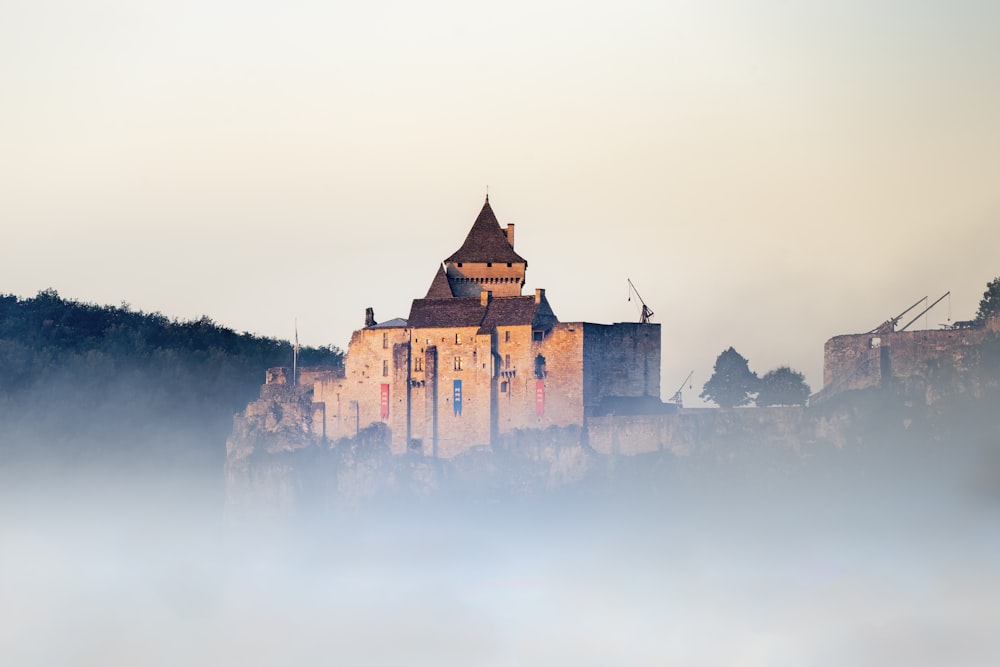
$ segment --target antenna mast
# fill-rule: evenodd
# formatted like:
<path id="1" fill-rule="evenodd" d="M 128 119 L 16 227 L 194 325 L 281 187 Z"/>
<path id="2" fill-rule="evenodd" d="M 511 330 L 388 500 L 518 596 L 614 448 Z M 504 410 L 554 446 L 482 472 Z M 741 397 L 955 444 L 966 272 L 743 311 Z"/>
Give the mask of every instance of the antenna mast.
<path id="1" fill-rule="evenodd" d="M 631 280 L 627 279 L 629 290 L 629 295 L 628 300 L 631 301 L 631 295 L 633 292 L 641 304 L 641 308 L 640 323 L 645 324 L 649 323 L 654 313 L 646 304 L 642 299 Z"/>
<path id="2" fill-rule="evenodd" d="M 293 386 L 298 386 L 297 369 L 297 359 L 299 352 L 299 345 L 297 327 L 297 317 L 295 320 L 295 337 L 293 349 L 293 367 L 292 382 Z"/>

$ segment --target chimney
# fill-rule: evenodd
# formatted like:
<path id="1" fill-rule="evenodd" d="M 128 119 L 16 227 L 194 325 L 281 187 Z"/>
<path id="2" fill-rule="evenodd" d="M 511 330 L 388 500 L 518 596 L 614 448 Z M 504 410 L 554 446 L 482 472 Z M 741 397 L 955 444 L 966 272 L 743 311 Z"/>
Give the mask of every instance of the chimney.
<path id="1" fill-rule="evenodd" d="M 507 224 L 506 229 L 506 237 L 509 244 L 513 249 L 514 245 L 514 224 Z"/>
<path id="2" fill-rule="evenodd" d="M 481 293 L 481 307 L 487 307 L 492 299 L 492 292 L 484 290 Z"/>
<path id="3" fill-rule="evenodd" d="M 373 326 L 377 323 L 374 318 L 374 311 L 372 307 L 366 308 L 365 321 L 365 327 L 369 327 Z"/>
<path id="4" fill-rule="evenodd" d="M 540 304 L 545 295 L 545 290 L 541 288 L 535 288 L 535 298 L 534 300 L 535 304 Z"/>

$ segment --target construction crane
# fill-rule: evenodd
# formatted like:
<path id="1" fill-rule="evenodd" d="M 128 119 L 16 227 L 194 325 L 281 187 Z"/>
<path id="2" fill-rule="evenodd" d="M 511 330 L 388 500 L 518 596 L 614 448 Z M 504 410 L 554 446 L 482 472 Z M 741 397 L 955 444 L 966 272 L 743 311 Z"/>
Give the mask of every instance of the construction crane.
<path id="1" fill-rule="evenodd" d="M 641 308 L 640 323 L 645 324 L 649 323 L 654 313 L 646 304 L 642 299 L 631 280 L 627 279 L 629 290 L 628 300 L 631 301 L 631 296 L 633 292 L 641 304 Z"/>
<path id="2" fill-rule="evenodd" d="M 692 370 L 674 393 L 669 402 L 675 404 L 679 407 L 683 407 L 683 402 L 682 391 L 684 387 L 689 381 L 693 375 L 693 370 Z M 689 389 L 693 388 L 690 385 Z"/>

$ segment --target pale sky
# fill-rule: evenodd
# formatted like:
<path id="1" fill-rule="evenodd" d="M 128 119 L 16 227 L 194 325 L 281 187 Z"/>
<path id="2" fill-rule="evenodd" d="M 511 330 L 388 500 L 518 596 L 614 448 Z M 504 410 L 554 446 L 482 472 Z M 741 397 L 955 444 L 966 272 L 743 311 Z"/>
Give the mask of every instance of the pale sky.
<path id="1" fill-rule="evenodd" d="M 867 331 L 922 297 L 953 293 L 927 316 L 927 326 L 972 317 L 987 282 L 1000 273 L 1000 3 L 991 0 L 787 2 L 763 1 L 547 2 L 190 2 L 0 0 L 0 220 L 3 226 L 0 292 L 28 296 L 51 286 L 70 299 L 138 308 L 184 319 L 206 315 L 233 329 L 290 339 L 296 318 L 303 343 L 346 345 L 371 305 L 380 321 L 407 315 L 411 299 L 424 295 L 439 261 L 459 247 L 489 191 L 500 224 L 517 224 L 516 250 L 529 261 L 526 292 L 542 286 L 560 320 L 604 322 L 638 319 L 636 304 L 627 302 L 626 278 L 631 278 L 663 327 L 663 398 L 695 370 L 686 403 L 694 404 L 719 352 L 733 345 L 760 375 L 784 363 L 804 372 L 814 391 L 821 389 L 823 343 L 835 334 Z"/>

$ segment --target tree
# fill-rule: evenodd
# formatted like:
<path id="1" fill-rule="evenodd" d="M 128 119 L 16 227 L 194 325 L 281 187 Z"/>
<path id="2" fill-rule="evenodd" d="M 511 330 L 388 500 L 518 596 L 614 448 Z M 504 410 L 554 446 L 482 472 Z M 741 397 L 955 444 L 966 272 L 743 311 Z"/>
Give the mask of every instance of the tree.
<path id="1" fill-rule="evenodd" d="M 782 366 L 765 374 L 760 381 L 758 394 L 755 400 L 757 406 L 792 405 L 804 405 L 810 394 L 810 387 L 805 381 L 804 375 L 786 366 Z"/>
<path id="2" fill-rule="evenodd" d="M 1000 313 L 1000 276 L 987 283 L 987 288 L 980 302 L 978 310 L 974 321 L 978 324 L 984 324 L 989 316 Z"/>
<path id="3" fill-rule="evenodd" d="M 755 372 L 749 370 L 748 361 L 732 347 L 719 354 L 716 360 L 713 374 L 705 384 L 699 397 L 713 402 L 724 408 L 735 407 L 748 404 L 751 400 L 751 395 L 757 391 L 759 380 Z"/>

